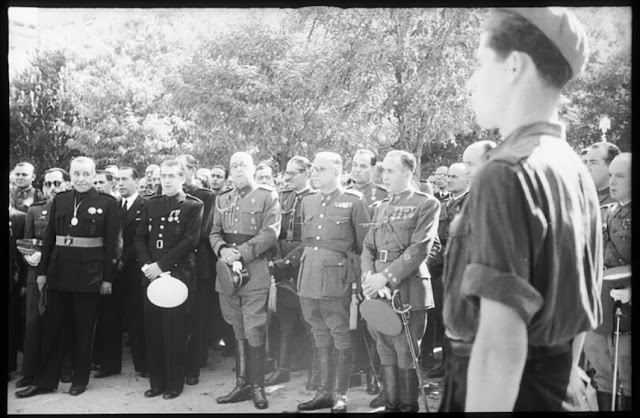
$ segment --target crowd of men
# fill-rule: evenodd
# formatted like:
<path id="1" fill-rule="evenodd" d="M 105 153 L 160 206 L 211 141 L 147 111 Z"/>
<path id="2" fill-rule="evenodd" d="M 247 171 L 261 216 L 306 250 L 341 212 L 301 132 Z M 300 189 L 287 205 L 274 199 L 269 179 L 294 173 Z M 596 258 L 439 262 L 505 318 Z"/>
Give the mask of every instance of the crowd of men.
<path id="1" fill-rule="evenodd" d="M 579 155 L 564 141 L 564 129 L 555 119 L 558 96 L 563 86 L 583 70 L 588 54 L 583 27 L 568 10 L 548 8 L 493 10 L 477 48 L 478 66 L 468 85 L 480 127 L 500 129 L 503 142 L 480 141 L 465 148 L 460 162 L 438 168 L 423 182 L 414 155 L 396 149 L 379 158 L 374 150 L 357 150 L 347 174 L 340 154 L 320 151 L 311 159 L 294 155 L 279 175 L 267 164 L 256 165 L 250 154 L 236 151 L 227 163 L 205 169 L 188 153 L 148 166 L 142 176 L 135 168 L 110 165 L 99 171 L 89 157 L 75 157 L 67 170 L 55 167 L 43 172 L 42 191 L 34 188 L 35 168 L 26 161 L 15 165 L 10 183 L 11 274 L 9 304 L 9 371 L 16 370 L 18 349 L 23 352 L 19 399 L 54 391 L 60 381 L 72 382 L 69 395 L 81 395 L 92 378 L 106 378 L 121 373 L 124 330 L 136 372 L 150 381 L 145 397 L 177 398 L 187 385 L 199 385 L 199 369 L 206 364 L 209 345 L 224 346 L 226 355 L 235 355 L 235 387 L 217 403 L 252 401 L 257 409 L 268 408 L 265 386 L 289 383 L 291 370 L 308 369 L 307 389 L 315 391 L 313 398 L 298 405 L 299 412 L 329 408 L 333 412 L 347 412 L 349 388 L 360 384 L 364 373 L 372 408 L 383 407 L 386 412 L 419 411 L 421 363 L 429 378 L 446 377 L 441 411 L 553 410 L 580 408 L 584 401 L 579 368 L 587 369 L 594 378 L 599 410 L 631 406 L 631 256 L 631 155 L 606 142 L 595 143 Z M 147 294 L 148 285 L 169 273 L 188 288 L 186 300 L 174 307 L 157 306 Z M 442 346 L 442 362 L 436 363 L 434 352 Z"/>

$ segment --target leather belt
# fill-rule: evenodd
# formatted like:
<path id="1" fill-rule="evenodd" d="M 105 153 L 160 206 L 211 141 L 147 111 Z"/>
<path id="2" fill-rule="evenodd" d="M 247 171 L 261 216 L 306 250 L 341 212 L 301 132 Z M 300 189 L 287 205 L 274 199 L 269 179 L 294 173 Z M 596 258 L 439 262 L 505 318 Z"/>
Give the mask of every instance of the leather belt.
<path id="1" fill-rule="evenodd" d="M 391 262 L 400 257 L 403 253 L 403 251 L 397 251 L 379 250 L 376 259 L 377 261 L 386 262 Z"/>
<path id="2" fill-rule="evenodd" d="M 571 351 L 572 347 L 571 341 L 549 346 L 528 346 L 527 355 L 527 361 L 534 360 L 542 358 L 551 357 Z M 449 353 L 458 357 L 470 357 L 471 351 L 473 344 L 472 342 L 467 342 L 459 340 L 454 340 L 449 338 L 445 338 L 445 343 L 449 349 Z"/>
<path id="3" fill-rule="evenodd" d="M 73 247 L 90 248 L 99 247 L 103 247 L 104 243 L 102 237 L 91 237 L 93 238 L 83 237 L 62 236 L 56 235 L 56 246 Z"/>

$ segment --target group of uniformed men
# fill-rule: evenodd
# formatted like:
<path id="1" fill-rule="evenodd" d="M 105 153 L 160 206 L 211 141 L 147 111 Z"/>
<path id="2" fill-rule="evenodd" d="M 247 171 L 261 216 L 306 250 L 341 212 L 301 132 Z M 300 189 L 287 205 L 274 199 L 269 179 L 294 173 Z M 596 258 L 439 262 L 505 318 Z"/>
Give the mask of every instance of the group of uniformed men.
<path id="1" fill-rule="evenodd" d="M 235 334 L 224 339 L 235 348 L 235 387 L 216 402 L 227 404 L 251 399 L 258 410 L 268 407 L 264 386 L 290 381 L 296 324 L 312 336 L 313 359 L 306 388 L 316 390 L 315 397 L 297 406 L 300 412 L 331 407 L 332 412 L 347 412 L 347 393 L 356 363 L 381 379 L 382 391 L 371 403 L 387 411 L 418 412 L 421 391 L 416 361 L 426 331 L 428 309 L 433 309 L 432 334 L 443 333 L 443 362 L 429 372 L 432 377 L 446 376 L 441 411 L 553 410 L 579 408 L 581 393 L 575 377 L 582 351 L 595 373 L 599 407 L 604 410 L 616 394 L 623 408 L 631 407 L 630 302 L 631 155 L 606 142 L 592 145 L 582 159 L 566 143 L 555 112 L 560 89 L 583 70 L 588 54 L 584 29 L 571 13 L 559 8 L 493 10 L 478 45 L 478 67 L 468 85 L 480 126 L 499 129 L 505 140 L 498 146 L 489 140 L 470 145 L 462 155 L 463 162 L 436 169 L 433 190 L 422 191 L 415 179 L 416 159 L 410 152 L 392 150 L 382 159 L 382 186 L 372 180 L 377 158 L 371 150 L 360 150 L 352 157 L 351 186 L 342 185 L 343 162 L 339 153 L 319 152 L 312 162 L 301 156 L 291 157 L 282 176 L 286 189 L 279 192 L 267 184 L 275 180 L 269 166 L 255 166 L 249 153 L 235 152 L 228 163 L 203 173 L 191 155 L 183 155 L 146 170 L 147 198 L 140 197 L 138 171 L 127 166 L 116 170 L 118 200 L 102 188 L 111 181 L 107 171 L 97 171 L 91 158 L 77 157 L 70 163 L 71 190 L 65 190 L 67 171 L 55 167 L 44 174 L 43 197 L 20 179 L 33 177 L 33 167 L 23 162 L 14 169 L 17 187 L 11 197 L 16 208 L 27 211 L 26 222 L 10 208 L 12 237 L 31 238 L 36 251 L 23 257 L 28 264 L 26 326 L 20 399 L 56 390 L 67 350 L 71 352 L 72 395 L 80 395 L 87 386 L 92 360 L 101 366 L 95 378 L 120 373 L 122 318 L 126 321 L 135 368 L 151 382 L 145 397 L 176 398 L 185 384 L 197 384 L 199 369 L 206 357 L 206 333 L 216 313 L 206 309 L 215 284 L 221 315 Z M 374 320 L 367 321 L 365 333 L 353 308 L 364 300 L 397 298 L 408 311 L 406 332 L 391 336 Z M 186 302 L 172 309 L 155 306 L 142 290 L 167 271 L 190 289 Z M 279 345 L 275 371 L 265 378 L 268 349 L 271 340 Z M 433 341 L 423 346 L 423 365 L 431 355 Z M 100 299 L 120 293 L 107 307 Z M 234 188 L 222 189 L 228 173 Z M 380 390 L 367 378 L 372 395 Z M 612 374 L 615 359 L 620 377 Z"/>

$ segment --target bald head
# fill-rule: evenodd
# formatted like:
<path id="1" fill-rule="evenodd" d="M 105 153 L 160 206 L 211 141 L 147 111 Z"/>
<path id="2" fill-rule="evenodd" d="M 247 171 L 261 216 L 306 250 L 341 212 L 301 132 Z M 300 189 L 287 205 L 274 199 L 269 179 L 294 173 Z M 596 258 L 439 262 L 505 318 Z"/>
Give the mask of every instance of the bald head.
<path id="1" fill-rule="evenodd" d="M 496 143 L 489 140 L 483 140 L 469 145 L 465 150 L 463 154 L 463 162 L 468 172 L 469 182 L 471 182 L 480 168 L 487 160 L 489 151 L 496 147 Z"/>
<path id="2" fill-rule="evenodd" d="M 463 163 L 455 163 L 450 166 L 448 170 L 447 179 L 447 190 L 449 191 L 456 197 L 464 193 L 468 190 L 469 184 L 466 167 Z"/>

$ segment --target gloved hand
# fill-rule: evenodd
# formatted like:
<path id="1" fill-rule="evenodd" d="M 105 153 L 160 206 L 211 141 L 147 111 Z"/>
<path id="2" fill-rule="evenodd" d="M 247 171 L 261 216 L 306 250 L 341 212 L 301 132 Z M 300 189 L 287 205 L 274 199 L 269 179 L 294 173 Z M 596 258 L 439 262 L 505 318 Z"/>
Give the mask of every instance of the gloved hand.
<path id="1" fill-rule="evenodd" d="M 34 267 L 38 266 L 41 259 L 41 253 L 42 252 L 38 251 L 30 255 L 25 255 L 24 257 L 26 261 L 30 266 L 34 266 Z"/>

